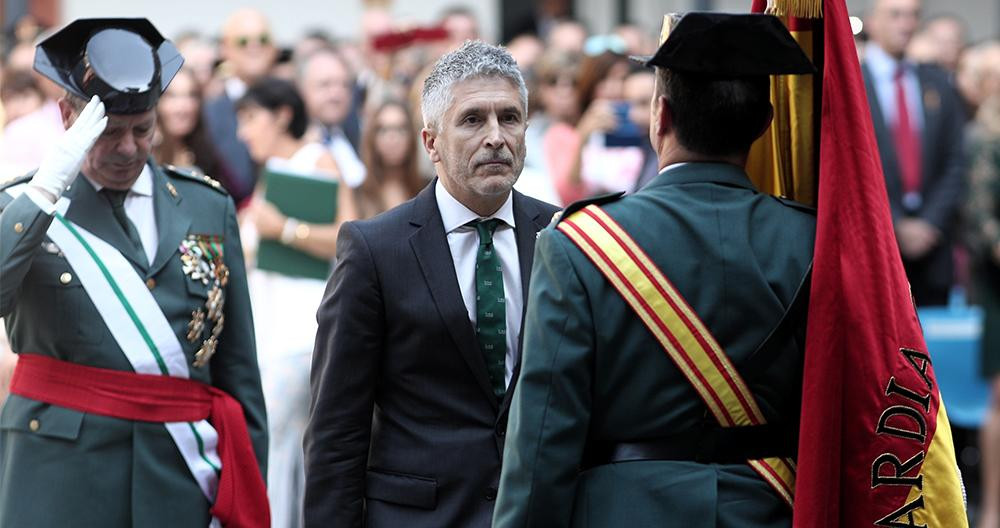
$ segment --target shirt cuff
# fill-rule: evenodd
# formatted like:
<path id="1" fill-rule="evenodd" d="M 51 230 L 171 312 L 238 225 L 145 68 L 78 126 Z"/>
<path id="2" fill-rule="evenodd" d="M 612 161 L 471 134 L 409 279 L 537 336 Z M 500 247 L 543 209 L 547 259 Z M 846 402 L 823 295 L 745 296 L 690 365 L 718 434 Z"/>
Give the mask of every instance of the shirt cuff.
<path id="1" fill-rule="evenodd" d="M 23 193 L 29 197 L 46 215 L 52 215 L 56 210 L 55 205 L 36 189 L 30 186 L 27 186 Z"/>

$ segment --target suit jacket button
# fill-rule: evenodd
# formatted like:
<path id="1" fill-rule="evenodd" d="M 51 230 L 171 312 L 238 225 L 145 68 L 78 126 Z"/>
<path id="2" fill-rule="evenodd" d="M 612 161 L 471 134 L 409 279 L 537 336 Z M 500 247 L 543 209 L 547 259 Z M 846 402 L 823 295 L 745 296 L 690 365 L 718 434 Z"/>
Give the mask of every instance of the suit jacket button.
<path id="1" fill-rule="evenodd" d="M 156 284 L 156 280 L 152 278 L 148 278 L 145 283 L 147 287 L 149 290 L 153 290 L 155 288 Z"/>
<path id="2" fill-rule="evenodd" d="M 60 275 L 59 279 L 62 284 L 68 284 L 72 281 L 73 277 L 71 273 L 67 272 L 65 272 Z"/>
<path id="3" fill-rule="evenodd" d="M 497 494 L 497 490 L 493 488 L 489 488 L 486 492 L 485 496 L 485 500 L 488 501 L 494 501 L 496 498 Z"/>
<path id="4" fill-rule="evenodd" d="M 505 437 L 506 431 L 505 429 L 501 429 L 497 431 L 497 436 L 501 438 Z"/>
<path id="5" fill-rule="evenodd" d="M 29 423 L 29 428 L 32 432 L 36 432 L 38 431 L 40 427 L 40 423 L 38 419 L 31 419 Z"/>
<path id="6" fill-rule="evenodd" d="M 23 223 L 19 222 L 18 222 L 14 224 L 13 228 L 16 233 L 21 233 L 25 230 L 24 229 Z"/>

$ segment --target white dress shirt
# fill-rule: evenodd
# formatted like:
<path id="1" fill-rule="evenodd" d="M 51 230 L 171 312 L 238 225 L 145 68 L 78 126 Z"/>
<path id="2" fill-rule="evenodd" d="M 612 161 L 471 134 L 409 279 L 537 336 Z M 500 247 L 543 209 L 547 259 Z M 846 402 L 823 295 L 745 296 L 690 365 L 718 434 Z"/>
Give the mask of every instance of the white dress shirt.
<path id="1" fill-rule="evenodd" d="M 471 322 L 474 326 L 477 320 L 476 305 L 475 271 L 479 245 L 479 236 L 475 227 L 465 225 L 472 221 L 483 219 L 452 196 L 438 180 L 435 186 L 435 194 L 463 299 Z M 496 218 L 504 222 L 496 227 L 493 237 L 494 246 L 501 263 L 504 288 L 507 331 L 506 335 L 505 384 L 509 386 L 517 351 L 523 303 L 518 253 L 511 192 L 504 204 L 489 218 Z"/>
<path id="2" fill-rule="evenodd" d="M 153 180 L 151 171 L 147 163 L 126 196 L 124 207 L 128 217 L 134 225 L 139 235 L 148 263 L 152 263 L 156 255 L 158 244 L 158 236 L 153 199 Z M 100 192 L 103 186 L 84 176 L 89 183 L 94 187 L 96 191 Z"/>
<path id="3" fill-rule="evenodd" d="M 879 106 L 885 121 L 885 125 L 891 128 L 895 126 L 897 119 L 897 109 L 895 76 L 900 62 L 889 55 L 875 43 L 869 43 L 865 49 L 865 62 L 871 74 Z M 904 69 L 903 78 L 903 86 L 905 94 L 910 124 L 917 131 L 921 131 L 923 127 L 923 110 L 920 86 L 914 65 L 906 61 L 902 61 Z"/>
<path id="4" fill-rule="evenodd" d="M 352 188 L 357 188 L 363 183 L 366 177 L 366 168 L 348 139 L 340 127 L 336 127 L 330 131 L 330 138 L 328 149 L 336 162 L 341 172 L 341 177 L 345 184 Z"/>

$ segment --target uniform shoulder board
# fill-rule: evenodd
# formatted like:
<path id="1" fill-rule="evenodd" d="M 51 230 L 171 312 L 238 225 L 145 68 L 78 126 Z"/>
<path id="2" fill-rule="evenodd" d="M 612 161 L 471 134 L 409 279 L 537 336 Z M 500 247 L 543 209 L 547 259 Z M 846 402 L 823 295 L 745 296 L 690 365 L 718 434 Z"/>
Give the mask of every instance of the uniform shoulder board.
<path id="1" fill-rule="evenodd" d="M 4 191 L 7 189 L 23 183 L 25 183 L 31 180 L 33 176 L 35 171 L 32 171 L 31 173 L 24 175 L 1 181 L 0 182 L 0 192 Z"/>
<path id="2" fill-rule="evenodd" d="M 817 213 L 817 209 L 805 204 L 791 199 L 784 196 L 772 196 L 780 203 L 786 206 L 791 207 L 815 216 Z"/>
<path id="3" fill-rule="evenodd" d="M 572 203 L 566 207 L 561 211 L 555 213 L 552 220 L 555 223 L 567 218 L 574 213 L 589 205 L 601 205 L 613 202 L 618 200 L 624 196 L 625 191 L 604 194 L 581 200 Z"/>
<path id="4" fill-rule="evenodd" d="M 184 168 L 180 168 L 173 165 L 164 165 L 163 168 L 166 174 L 170 176 L 177 177 L 198 182 L 208 186 L 223 194 L 228 194 L 226 190 L 220 182 L 201 172 L 196 170 Z"/>

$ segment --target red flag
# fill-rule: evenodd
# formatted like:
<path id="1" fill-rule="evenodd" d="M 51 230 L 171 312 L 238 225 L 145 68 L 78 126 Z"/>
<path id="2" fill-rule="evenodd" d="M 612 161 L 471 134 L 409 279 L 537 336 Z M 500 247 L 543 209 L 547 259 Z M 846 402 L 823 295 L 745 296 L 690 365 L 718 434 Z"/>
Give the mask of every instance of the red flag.
<path id="1" fill-rule="evenodd" d="M 920 526 L 968 526 L 949 426 L 897 248 L 868 104 L 844 0 L 823 1 L 822 95 L 818 172 L 818 220 L 805 361 L 794 523 L 796 527 Z M 794 10 L 804 0 L 788 0 Z"/>

